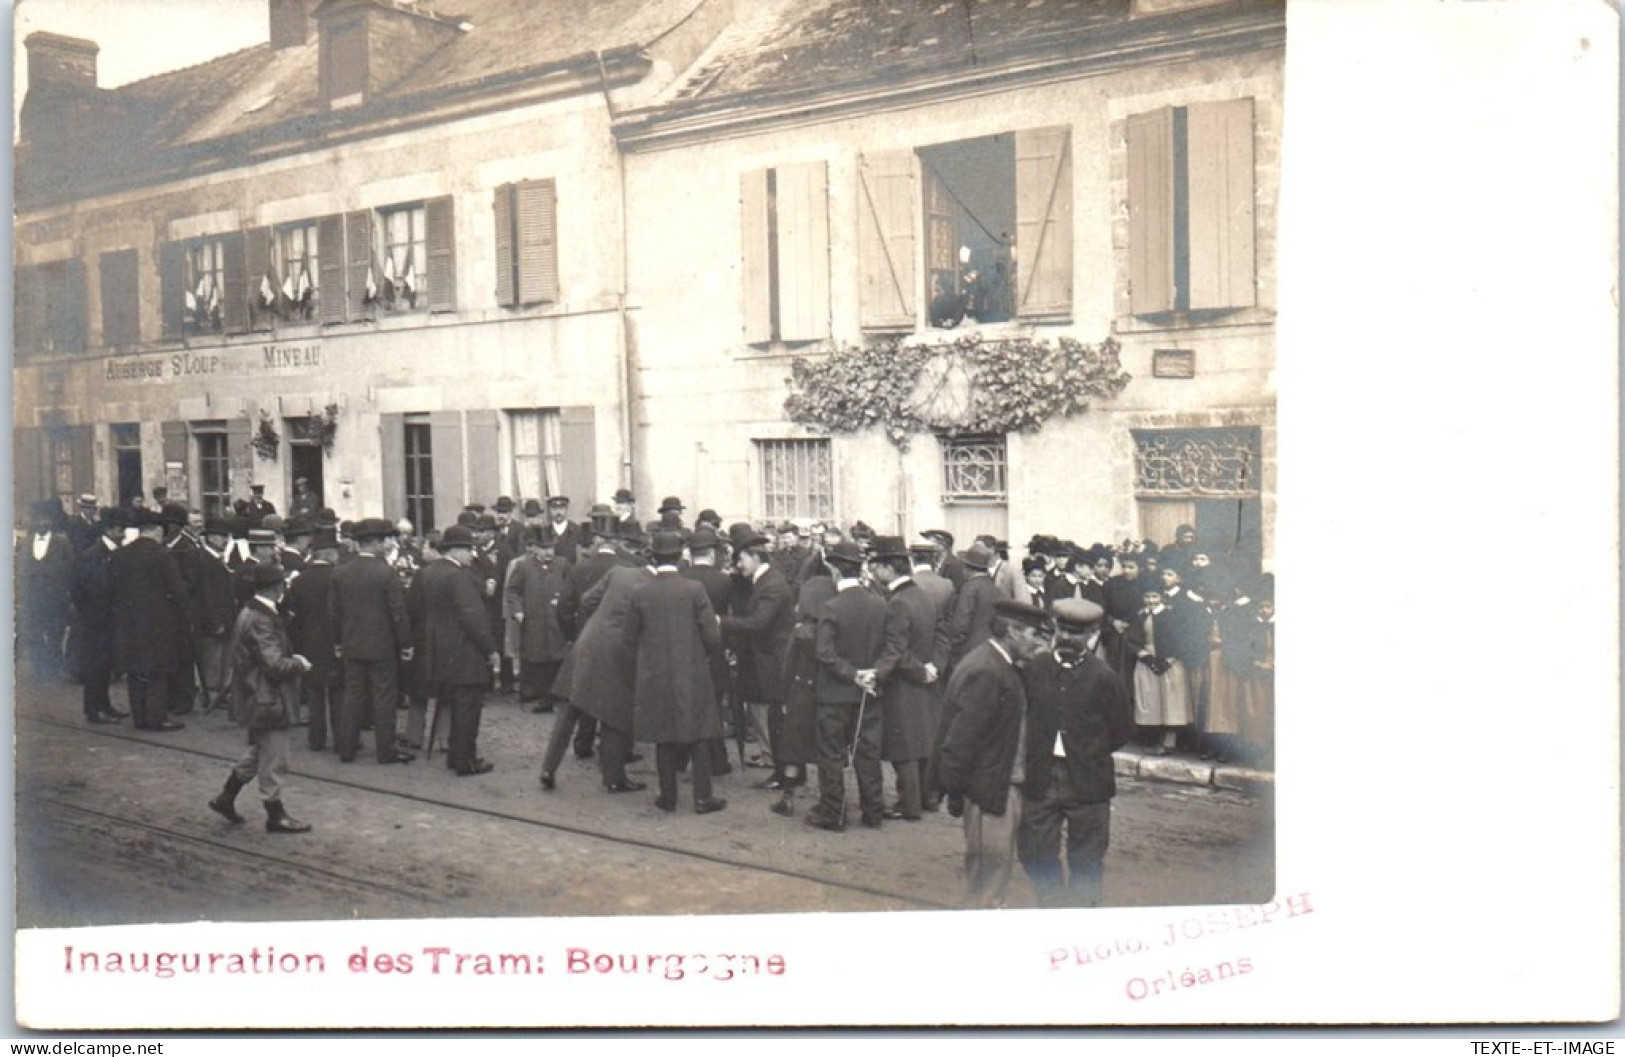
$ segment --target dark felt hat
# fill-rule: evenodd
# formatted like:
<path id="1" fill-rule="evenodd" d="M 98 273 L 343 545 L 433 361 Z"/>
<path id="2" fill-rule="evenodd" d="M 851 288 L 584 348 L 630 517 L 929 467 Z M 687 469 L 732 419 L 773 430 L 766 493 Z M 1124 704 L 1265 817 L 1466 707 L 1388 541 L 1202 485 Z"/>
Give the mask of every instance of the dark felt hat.
<path id="1" fill-rule="evenodd" d="M 719 514 L 713 509 L 708 508 L 701 511 L 696 519 L 696 524 L 708 524 L 717 529 L 722 528 L 722 520 Z"/>
<path id="2" fill-rule="evenodd" d="M 160 518 L 165 525 L 185 525 L 188 521 L 188 511 L 186 507 L 178 503 L 165 503 L 160 510 Z"/>
<path id="3" fill-rule="evenodd" d="M 511 512 L 515 507 L 515 501 L 510 497 L 505 495 L 498 497 L 494 504 L 494 510 L 498 512 Z"/>
<path id="4" fill-rule="evenodd" d="M 473 527 L 480 531 L 494 531 L 498 528 L 498 524 L 495 515 L 490 513 L 479 514 Z"/>
<path id="5" fill-rule="evenodd" d="M 465 525 L 460 522 L 445 529 L 437 546 L 442 551 L 457 547 L 473 548 L 474 544 L 473 532 Z"/>
<path id="6" fill-rule="evenodd" d="M 683 550 L 684 542 L 681 534 L 673 531 L 661 530 L 653 534 L 650 547 L 652 556 L 658 559 L 680 557 Z"/>
<path id="7" fill-rule="evenodd" d="M 229 518 L 210 518 L 205 520 L 204 535 L 227 536 L 232 536 L 232 526 Z"/>
<path id="8" fill-rule="evenodd" d="M 280 532 L 284 530 L 286 522 L 280 515 L 272 514 L 264 517 L 260 522 L 261 527 L 273 531 Z"/>
<path id="9" fill-rule="evenodd" d="M 534 498 L 530 498 L 525 500 L 522 506 L 521 511 L 522 516 L 528 518 L 541 516 L 544 512 L 543 507 L 540 501 Z"/>
<path id="10" fill-rule="evenodd" d="M 265 484 L 257 483 L 250 486 L 251 491 L 256 495 L 262 495 L 265 489 Z M 155 489 L 154 494 L 156 498 L 159 491 Z"/>
<path id="11" fill-rule="evenodd" d="M 291 539 L 314 534 L 317 526 L 311 519 L 302 515 L 296 515 L 287 519 L 283 527 L 284 536 Z"/>
<path id="12" fill-rule="evenodd" d="M 900 536 L 874 536 L 871 545 L 873 558 L 879 559 L 908 558 L 909 552 L 905 540 Z"/>
<path id="13" fill-rule="evenodd" d="M 982 543 L 978 542 L 959 555 L 962 562 L 966 567 L 985 572 L 995 559 L 992 550 Z"/>
<path id="14" fill-rule="evenodd" d="M 311 551 L 326 549 L 338 549 L 340 545 L 336 530 L 328 525 L 314 530 L 310 546 Z"/>
<path id="15" fill-rule="evenodd" d="M 613 501 L 619 503 L 635 503 L 635 498 L 630 489 L 620 488 L 614 494 Z"/>
<path id="16" fill-rule="evenodd" d="M 708 524 L 700 524 L 692 533 L 690 540 L 690 549 L 696 551 L 714 549 L 719 544 L 719 539 L 714 529 Z"/>
<path id="17" fill-rule="evenodd" d="M 132 512 L 129 522 L 129 526 L 141 529 L 160 527 L 165 523 L 159 512 L 147 508 L 143 508 Z"/>
<path id="18" fill-rule="evenodd" d="M 97 512 L 98 520 L 103 527 L 110 527 L 121 529 L 125 526 L 127 519 L 125 511 L 121 508 L 115 507 L 100 507 Z"/>
<path id="19" fill-rule="evenodd" d="M 663 513 L 670 511 L 681 512 L 687 510 L 678 496 L 670 496 L 663 499 L 658 512 Z"/>
<path id="20" fill-rule="evenodd" d="M 274 532 L 261 528 L 250 528 L 247 532 L 246 537 L 250 546 L 275 546 L 277 540 Z"/>
<path id="21" fill-rule="evenodd" d="M 522 539 L 524 545 L 529 546 L 535 545 L 549 547 L 554 546 L 554 537 L 550 529 L 545 526 L 528 526 L 523 530 Z"/>
<path id="22" fill-rule="evenodd" d="M 1052 614 L 1058 627 L 1063 630 L 1078 632 L 1086 632 L 1099 625 L 1103 618 L 1105 611 L 1100 605 L 1086 599 L 1072 598 L 1055 601 L 1052 610 Z"/>
<path id="23" fill-rule="evenodd" d="M 458 514 L 455 523 L 463 527 L 472 528 L 478 523 L 479 514 L 471 510 L 465 509 Z"/>
<path id="24" fill-rule="evenodd" d="M 332 508 L 324 507 L 317 510 L 313 516 L 314 522 L 319 526 L 326 526 L 337 527 L 339 520 L 336 513 Z"/>
<path id="25" fill-rule="evenodd" d="M 995 614 L 1009 621 L 1044 631 L 1050 630 L 1053 626 L 1051 618 L 1043 609 L 1027 603 L 1000 598 L 994 605 Z"/>
<path id="26" fill-rule="evenodd" d="M 762 545 L 767 543 L 768 539 L 747 522 L 737 522 L 729 527 L 728 533 L 731 546 L 736 553 L 749 547 Z"/>
<path id="27" fill-rule="evenodd" d="M 921 536 L 930 540 L 944 550 L 951 550 L 954 543 L 954 536 L 946 530 L 938 529 L 930 529 L 920 532 Z"/>
<path id="28" fill-rule="evenodd" d="M 282 569 L 274 563 L 268 562 L 262 562 L 253 566 L 250 576 L 253 586 L 257 590 L 273 585 L 278 585 L 284 583 L 284 575 Z"/>
<path id="29" fill-rule="evenodd" d="M 855 542 L 843 540 L 825 549 L 825 555 L 827 560 L 853 565 L 861 565 L 865 559 L 863 551 Z"/>
<path id="30" fill-rule="evenodd" d="M 394 525 L 386 519 L 374 517 L 369 517 L 357 522 L 351 533 L 352 537 L 359 541 L 382 539 L 392 537 L 398 534 Z"/>

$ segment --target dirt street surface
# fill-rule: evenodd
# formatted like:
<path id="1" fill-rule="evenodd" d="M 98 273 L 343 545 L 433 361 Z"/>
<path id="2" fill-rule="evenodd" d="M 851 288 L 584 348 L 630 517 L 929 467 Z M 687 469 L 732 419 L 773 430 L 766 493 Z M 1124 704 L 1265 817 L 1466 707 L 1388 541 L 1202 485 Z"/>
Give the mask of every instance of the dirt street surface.
<path id="1" fill-rule="evenodd" d="M 402 766 L 378 766 L 370 757 L 370 734 L 354 764 L 305 748 L 303 728 L 296 729 L 286 804 L 315 830 L 303 836 L 267 834 L 254 786 L 238 799 L 248 824 L 233 827 L 206 808 L 245 742 L 223 713 L 185 716 L 186 730 L 164 735 L 83 723 L 77 686 L 18 687 L 16 723 L 17 921 L 19 927 L 155 922 L 904 910 L 954 907 L 962 897 L 960 824 L 945 813 L 868 830 L 856 824 L 855 784 L 847 774 L 853 826 L 842 835 L 810 829 L 800 819 L 815 797 L 804 789 L 789 820 L 768 811 L 778 794 L 750 788 L 766 771 L 738 771 L 716 782 L 727 810 L 696 817 L 685 778 L 677 814 L 655 808 L 652 746 L 631 770 L 650 790 L 614 796 L 604 792 L 595 763 L 567 756 L 552 794 L 537 785 L 538 762 L 554 717 L 523 712 L 510 695 L 487 702 L 479 752 L 497 766 L 488 776 L 455 777 L 439 755 Z M 1119 779 L 1105 892 L 1111 906 L 1266 902 L 1273 893 L 1272 809 L 1267 800 L 1198 787 Z M 1018 870 L 1013 905 L 1032 906 L 1031 891 Z"/>

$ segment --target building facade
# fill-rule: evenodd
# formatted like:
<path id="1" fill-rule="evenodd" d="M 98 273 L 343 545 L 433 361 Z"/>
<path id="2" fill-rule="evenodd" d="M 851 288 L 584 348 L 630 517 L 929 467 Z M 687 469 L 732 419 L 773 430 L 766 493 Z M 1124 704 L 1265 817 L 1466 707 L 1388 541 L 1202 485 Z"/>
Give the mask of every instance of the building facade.
<path id="1" fill-rule="evenodd" d="M 883 532 L 946 526 L 958 536 L 1170 539 L 1181 522 L 1258 563 L 1273 553 L 1275 234 L 1285 29 L 1281 3 L 1096 0 L 875 5 L 862 0 L 598 3 L 468 0 L 455 23 L 425 3 L 271 0 L 271 41 L 262 47 L 107 93 L 94 87 L 94 46 L 41 33 L 29 39 L 30 84 L 19 159 L 16 403 L 17 499 L 89 490 L 116 498 L 161 483 L 209 511 L 259 483 L 283 503 L 301 475 L 344 517 L 380 512 L 438 526 L 469 501 L 567 493 L 581 511 L 623 485 L 648 498 L 674 493 L 735 518 L 864 520 Z M 1056 349 L 1064 340 L 1115 353 L 1129 381 L 1085 410 L 994 433 L 958 428 L 979 385 L 966 350 Z M 909 437 L 807 426 L 785 410 L 793 364 L 842 355 L 897 357 L 922 365 L 914 404 L 933 425 Z M 120 160 L 84 169 L 63 130 L 134 113 L 139 140 Z"/>

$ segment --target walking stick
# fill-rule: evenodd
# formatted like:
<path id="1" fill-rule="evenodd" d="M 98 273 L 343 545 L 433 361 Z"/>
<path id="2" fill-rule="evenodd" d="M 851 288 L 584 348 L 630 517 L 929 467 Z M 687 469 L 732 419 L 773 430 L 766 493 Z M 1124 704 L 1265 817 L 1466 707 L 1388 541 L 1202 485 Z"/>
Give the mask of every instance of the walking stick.
<path id="1" fill-rule="evenodd" d="M 869 690 L 862 690 L 852 739 L 846 754 L 845 766 L 853 768 L 855 779 L 855 755 L 856 747 L 861 737 L 861 730 L 867 702 L 871 696 Z M 846 823 L 847 805 L 847 799 L 843 793 L 840 810 L 840 821 L 843 827 Z"/>
<path id="2" fill-rule="evenodd" d="M 741 774 L 746 771 L 746 749 L 745 716 L 748 711 L 739 695 L 737 670 L 738 662 L 737 657 L 730 652 L 727 657 L 729 692 L 729 702 L 733 725 L 736 745 L 739 753 Z"/>

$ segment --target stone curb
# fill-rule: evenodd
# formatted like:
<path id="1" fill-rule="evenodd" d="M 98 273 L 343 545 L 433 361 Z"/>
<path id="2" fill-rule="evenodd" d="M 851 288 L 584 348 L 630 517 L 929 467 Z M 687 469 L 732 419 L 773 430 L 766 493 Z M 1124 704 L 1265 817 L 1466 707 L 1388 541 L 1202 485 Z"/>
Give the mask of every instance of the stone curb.
<path id="1" fill-rule="evenodd" d="M 1175 755 L 1157 756 L 1130 750 L 1114 752 L 1114 772 L 1121 776 L 1204 786 L 1260 795 L 1273 788 L 1274 776 L 1272 772 L 1251 767 L 1229 764 L 1216 764 Z"/>

